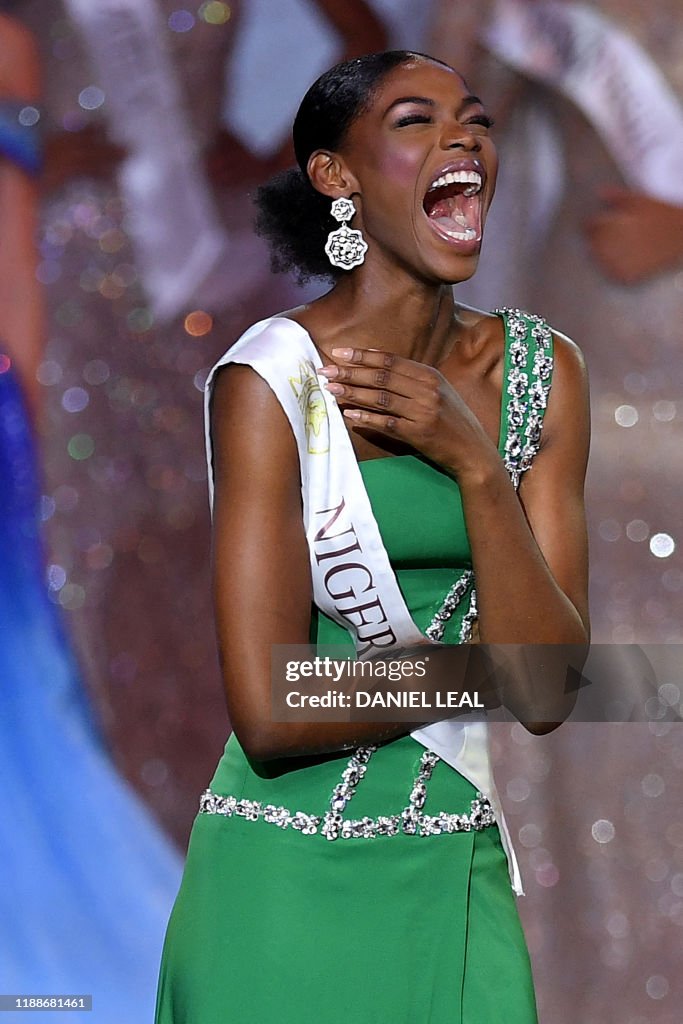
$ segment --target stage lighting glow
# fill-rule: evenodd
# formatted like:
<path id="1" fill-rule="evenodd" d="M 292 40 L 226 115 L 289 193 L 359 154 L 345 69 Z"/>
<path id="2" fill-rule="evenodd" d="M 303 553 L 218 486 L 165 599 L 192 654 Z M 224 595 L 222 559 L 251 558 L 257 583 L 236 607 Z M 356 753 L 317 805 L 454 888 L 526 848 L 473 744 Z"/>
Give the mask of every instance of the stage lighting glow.
<path id="1" fill-rule="evenodd" d="M 199 15 L 201 19 L 210 24 L 219 25 L 225 24 L 231 18 L 231 10 L 228 4 L 214 0 L 210 0 L 201 5 L 199 9 Z"/>
<path id="2" fill-rule="evenodd" d="M 671 536 L 665 533 L 655 533 L 650 540 L 650 550 L 652 554 L 659 558 L 666 558 L 672 555 L 675 549 L 675 542 Z"/>
<path id="3" fill-rule="evenodd" d="M 19 123 L 23 126 L 30 127 L 35 125 L 40 119 L 40 112 L 36 107 L 30 106 L 26 106 L 19 111 L 18 118 Z"/>
<path id="4" fill-rule="evenodd" d="M 102 89 L 95 85 L 91 85 L 84 88 L 79 94 L 78 101 L 80 106 L 86 110 L 95 110 L 103 105 L 105 98 L 105 94 Z"/>
<path id="5" fill-rule="evenodd" d="M 185 329 L 188 334 L 194 337 L 200 337 L 210 332 L 213 325 L 212 317 L 204 311 L 200 310 L 196 310 L 187 315 L 184 322 Z"/>
<path id="6" fill-rule="evenodd" d="M 168 19 L 168 24 L 171 30 L 177 33 L 184 33 L 189 31 L 194 27 L 195 19 L 190 11 L 184 9 L 180 9 L 171 13 Z"/>
<path id="7" fill-rule="evenodd" d="M 630 405 L 620 405 L 615 411 L 614 415 L 617 423 L 623 427 L 630 427 L 636 424 L 639 418 L 636 408 Z"/>
<path id="8" fill-rule="evenodd" d="M 69 454 L 72 459 L 79 461 L 87 459 L 93 454 L 95 447 L 94 442 L 91 436 L 87 434 L 76 434 L 72 436 L 67 445 L 67 449 Z"/>

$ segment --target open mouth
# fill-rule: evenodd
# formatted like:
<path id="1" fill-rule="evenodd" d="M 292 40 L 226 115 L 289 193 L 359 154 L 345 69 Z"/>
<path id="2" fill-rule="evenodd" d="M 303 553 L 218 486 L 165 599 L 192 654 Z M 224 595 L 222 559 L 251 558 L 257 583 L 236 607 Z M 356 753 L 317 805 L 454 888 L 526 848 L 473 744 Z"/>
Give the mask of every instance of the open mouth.
<path id="1" fill-rule="evenodd" d="M 431 184 L 423 200 L 423 208 L 432 225 L 441 236 L 461 242 L 472 242 L 480 240 L 482 235 L 481 214 L 481 193 L 483 182 L 483 174 L 478 170 L 470 168 L 461 168 L 441 174 Z"/>

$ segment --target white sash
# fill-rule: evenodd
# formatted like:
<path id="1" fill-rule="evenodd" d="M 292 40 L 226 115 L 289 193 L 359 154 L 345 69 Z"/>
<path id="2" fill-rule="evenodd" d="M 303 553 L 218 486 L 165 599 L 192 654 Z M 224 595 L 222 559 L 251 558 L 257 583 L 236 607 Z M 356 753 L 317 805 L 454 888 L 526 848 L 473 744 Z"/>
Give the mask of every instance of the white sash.
<path id="1" fill-rule="evenodd" d="M 120 170 L 120 185 L 128 207 L 131 238 L 149 302 L 157 317 L 168 321 L 202 299 L 201 289 L 212 271 L 225 259 L 228 245 L 193 139 L 169 55 L 162 43 L 164 26 L 155 0 L 65 0 L 67 9 L 82 34 L 106 98 L 104 106 L 112 136 L 129 151 Z"/>
<path id="2" fill-rule="evenodd" d="M 273 317 L 253 325 L 211 369 L 205 386 L 205 426 L 210 506 L 213 511 L 212 447 L 209 426 L 209 404 L 215 372 L 221 366 L 231 362 L 250 365 L 270 386 L 288 417 L 297 443 L 301 474 L 304 524 L 308 543 L 315 605 L 352 634 L 359 659 L 392 647 L 431 643 L 416 626 L 407 607 L 385 549 L 346 427 L 336 401 L 319 382 L 318 373 L 323 364 L 308 332 L 296 322 L 283 317 Z M 489 798 L 495 812 L 507 857 L 513 889 L 518 895 L 523 892 L 520 873 L 492 775 L 488 743 L 488 727 L 484 717 L 473 714 L 462 720 L 451 719 L 428 725 L 410 733 L 415 740 L 434 751 Z"/>
<path id="3" fill-rule="evenodd" d="M 683 205 L 683 108 L 660 70 L 640 45 L 614 23 L 588 5 L 556 1 L 497 0 L 492 18 L 483 35 L 483 42 L 498 58 L 532 78 L 547 83 L 567 97 L 582 111 L 598 132 L 628 185 L 655 198 L 677 205 Z"/>

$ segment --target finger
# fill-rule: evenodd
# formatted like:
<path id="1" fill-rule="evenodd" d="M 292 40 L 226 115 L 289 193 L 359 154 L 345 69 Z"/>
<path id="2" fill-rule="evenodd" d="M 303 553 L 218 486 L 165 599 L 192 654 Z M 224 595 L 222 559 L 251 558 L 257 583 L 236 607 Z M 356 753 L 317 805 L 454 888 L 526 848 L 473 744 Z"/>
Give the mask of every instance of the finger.
<path id="1" fill-rule="evenodd" d="M 383 413 L 390 413 L 408 420 L 414 420 L 415 404 L 410 398 L 402 397 L 384 389 L 357 388 L 353 386 L 332 382 L 326 385 L 327 390 L 339 401 L 372 410 L 376 409 Z"/>
<path id="2" fill-rule="evenodd" d="M 387 351 L 376 349 L 333 348 L 331 352 L 334 359 L 341 364 L 351 364 L 374 368 L 384 368 L 388 370 L 418 379 L 426 380 L 432 375 L 433 369 L 420 362 L 402 357 Z"/>
<path id="3" fill-rule="evenodd" d="M 595 215 L 584 222 L 584 233 L 589 237 L 596 238 L 600 236 L 607 238 L 613 237 L 618 233 L 628 229 L 633 223 L 633 219 L 631 215 L 623 211 L 618 212 L 607 212 Z"/>
<path id="4" fill-rule="evenodd" d="M 328 366 L 321 368 L 318 372 L 328 380 L 337 383 L 388 390 L 395 394 L 407 397 L 413 397 L 419 392 L 419 383 L 416 379 L 383 367 L 369 367 L 357 365 L 344 365 L 340 366 Z"/>
<path id="5" fill-rule="evenodd" d="M 625 205 L 633 198 L 634 194 L 631 190 L 619 185 L 603 184 L 596 189 L 596 194 L 599 200 L 607 206 L 614 207 Z"/>
<path id="6" fill-rule="evenodd" d="M 365 427 L 386 435 L 396 437 L 402 437 L 404 424 L 400 417 L 389 415 L 383 415 L 363 409 L 346 409 L 343 413 L 344 417 L 350 421 L 354 427 Z"/>

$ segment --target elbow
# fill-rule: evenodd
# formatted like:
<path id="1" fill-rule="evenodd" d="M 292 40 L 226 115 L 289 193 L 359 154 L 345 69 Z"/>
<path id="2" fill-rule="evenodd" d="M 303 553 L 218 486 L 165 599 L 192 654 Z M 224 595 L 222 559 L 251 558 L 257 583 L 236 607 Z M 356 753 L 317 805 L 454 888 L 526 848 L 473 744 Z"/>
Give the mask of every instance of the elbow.
<path id="1" fill-rule="evenodd" d="M 558 721 L 554 722 L 544 721 L 534 721 L 526 722 L 527 721 L 521 723 L 527 731 L 533 735 L 538 736 L 546 735 L 556 730 L 563 723 Z"/>
<path id="2" fill-rule="evenodd" d="M 266 724 L 262 723 L 257 726 L 240 726 L 233 723 L 233 728 L 239 742 L 248 760 L 261 763 L 270 761 L 290 755 L 294 752 L 288 747 L 280 730 L 276 729 L 272 723 Z"/>

